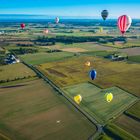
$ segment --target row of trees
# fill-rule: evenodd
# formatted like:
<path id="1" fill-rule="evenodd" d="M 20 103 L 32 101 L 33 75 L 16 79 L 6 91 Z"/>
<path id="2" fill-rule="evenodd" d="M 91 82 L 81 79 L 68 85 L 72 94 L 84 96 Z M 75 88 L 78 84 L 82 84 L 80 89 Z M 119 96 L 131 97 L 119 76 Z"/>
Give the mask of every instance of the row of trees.
<path id="1" fill-rule="evenodd" d="M 49 37 L 41 36 L 39 37 L 34 41 L 39 42 L 43 42 L 41 43 L 45 42 L 43 43 L 48 42 L 54 42 L 69 43 L 73 43 L 88 42 L 99 42 L 104 43 L 118 41 L 126 41 L 126 38 L 124 37 L 116 37 L 116 38 L 109 36 L 87 36 L 83 37 L 83 36 L 81 37 L 77 36 L 79 37 L 75 36 L 63 36 Z"/>
<path id="2" fill-rule="evenodd" d="M 23 47 L 31 47 L 35 45 L 28 43 L 29 44 L 24 44 L 18 43 L 15 45 Z"/>
<path id="3" fill-rule="evenodd" d="M 14 49 L 10 50 L 13 51 L 11 52 L 17 55 L 20 55 L 32 53 L 37 53 L 39 51 L 37 49 L 31 48 L 17 48 L 19 49 Z"/>
<path id="4" fill-rule="evenodd" d="M 36 76 L 32 76 L 28 75 L 30 76 L 18 77 L 17 77 L 13 79 L 0 80 L 0 83 L 5 83 L 19 80 L 28 79 Z"/>

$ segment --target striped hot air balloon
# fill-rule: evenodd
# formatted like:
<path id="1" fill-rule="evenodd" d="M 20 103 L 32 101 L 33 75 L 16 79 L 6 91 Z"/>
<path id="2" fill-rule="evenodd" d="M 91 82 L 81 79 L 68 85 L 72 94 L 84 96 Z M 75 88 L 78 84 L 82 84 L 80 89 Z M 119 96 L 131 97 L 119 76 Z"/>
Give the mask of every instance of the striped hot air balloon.
<path id="1" fill-rule="evenodd" d="M 132 21 L 131 17 L 126 15 L 123 15 L 119 17 L 118 20 L 118 27 L 122 34 L 123 34 L 130 28 Z"/>

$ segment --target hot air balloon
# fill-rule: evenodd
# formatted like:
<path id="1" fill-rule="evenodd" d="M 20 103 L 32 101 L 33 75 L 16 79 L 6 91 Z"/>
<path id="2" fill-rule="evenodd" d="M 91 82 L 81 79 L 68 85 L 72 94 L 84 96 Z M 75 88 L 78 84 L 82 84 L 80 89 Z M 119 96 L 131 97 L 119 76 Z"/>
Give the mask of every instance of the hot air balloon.
<path id="1" fill-rule="evenodd" d="M 46 28 L 43 32 L 45 33 L 43 34 L 48 34 L 49 32 L 48 28 L 47 30 Z"/>
<path id="2" fill-rule="evenodd" d="M 60 19 L 59 20 L 59 16 L 58 18 L 57 16 L 55 20 L 56 24 L 58 24 Z"/>
<path id="3" fill-rule="evenodd" d="M 126 15 L 123 15 L 119 17 L 118 20 L 118 27 L 122 34 L 123 34 L 128 30 L 131 25 L 132 21 L 131 17 Z"/>
<path id="4" fill-rule="evenodd" d="M 78 96 L 74 96 L 74 101 L 78 104 L 80 104 L 82 100 L 82 96 L 80 95 L 76 95 Z"/>
<path id="5" fill-rule="evenodd" d="M 84 64 L 89 67 L 91 66 L 91 65 L 90 61 L 88 61 Z"/>
<path id="6" fill-rule="evenodd" d="M 111 102 L 113 99 L 113 94 L 111 93 L 106 93 L 105 96 L 107 102 Z"/>
<path id="7" fill-rule="evenodd" d="M 118 20 L 118 27 L 122 34 L 123 34 L 128 30 L 131 25 L 132 21 L 131 17 L 130 17 L 126 15 L 123 15 L 119 17 Z"/>
<path id="8" fill-rule="evenodd" d="M 97 73 L 96 70 L 91 70 L 89 73 L 91 79 L 93 80 L 97 79 L 96 78 Z"/>
<path id="9" fill-rule="evenodd" d="M 25 24 L 23 23 L 20 25 L 23 30 L 25 28 Z"/>
<path id="10" fill-rule="evenodd" d="M 103 27 L 99 27 L 99 32 L 102 33 L 103 31 Z"/>
<path id="11" fill-rule="evenodd" d="M 103 10 L 101 13 L 102 18 L 105 20 L 106 20 L 109 14 L 110 13 L 106 10 Z"/>

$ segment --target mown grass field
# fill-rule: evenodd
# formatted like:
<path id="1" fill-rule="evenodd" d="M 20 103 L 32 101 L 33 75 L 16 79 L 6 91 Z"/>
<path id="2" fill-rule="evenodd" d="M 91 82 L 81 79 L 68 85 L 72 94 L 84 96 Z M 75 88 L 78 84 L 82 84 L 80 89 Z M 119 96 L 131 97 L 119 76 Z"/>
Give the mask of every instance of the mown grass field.
<path id="1" fill-rule="evenodd" d="M 128 59 L 129 61 L 134 62 L 140 63 L 140 55 L 135 55 L 137 56 L 129 56 Z"/>
<path id="2" fill-rule="evenodd" d="M 17 63 L 19 64 L 6 65 L 0 66 L 0 80 L 5 80 L 3 81 L 7 80 L 11 81 L 9 80 L 15 80 L 17 78 L 22 78 L 27 77 L 25 78 L 32 77 L 36 76 L 36 75 L 33 71 L 23 64 L 21 63 Z"/>
<path id="3" fill-rule="evenodd" d="M 75 96 L 79 94 L 82 96 L 82 101 L 80 105 L 83 109 L 94 117 L 98 122 L 105 123 L 109 120 L 114 118 L 117 115 L 121 113 L 134 102 L 138 99 L 134 96 L 116 87 L 112 87 L 107 89 L 101 89 L 90 83 L 81 83 L 83 84 L 79 84 L 63 88 L 63 89 L 70 98 L 73 99 L 74 97 Z M 113 98 L 112 102 L 108 103 L 105 96 L 106 93 L 111 93 L 113 94 Z"/>
<path id="4" fill-rule="evenodd" d="M 140 65 L 138 64 L 129 64 L 125 62 L 114 62 L 101 58 L 94 57 L 90 56 L 77 56 L 77 57 L 69 59 L 64 60 L 62 61 L 49 63 L 41 64 L 41 65 L 37 67 L 52 80 L 58 85 L 58 86 L 63 87 L 83 82 L 88 81 L 90 81 L 102 87 L 103 88 L 108 88 L 114 86 L 118 86 L 138 96 L 140 96 L 139 90 L 140 76 Z M 97 73 L 97 77 L 95 81 L 91 81 L 89 77 L 89 73 L 90 69 L 96 69 Z M 91 63 L 91 67 L 89 67 L 85 66 L 85 62 L 87 62 L 88 61 L 92 62 Z"/>
<path id="5" fill-rule="evenodd" d="M 104 129 L 104 132 L 108 135 L 114 140 L 114 139 L 117 140 L 138 140 L 138 138 L 131 134 L 119 127 L 114 124 L 110 123 L 112 124 L 108 124 Z"/>
<path id="6" fill-rule="evenodd" d="M 140 119 L 140 101 L 139 101 L 129 109 L 125 112 L 128 113 L 130 115 Z"/>
<path id="7" fill-rule="evenodd" d="M 125 115 L 121 115 L 120 117 L 115 120 L 115 124 L 126 131 L 138 138 L 140 138 L 140 132 L 139 134 L 140 126 L 140 122 Z"/>
<path id="8" fill-rule="evenodd" d="M 24 61 L 29 64 L 36 65 L 48 62 L 51 62 L 61 60 L 66 59 L 75 55 L 73 53 L 65 52 L 47 53 L 42 52 L 42 53 L 29 54 L 21 55 L 20 58 Z"/>
<path id="9" fill-rule="evenodd" d="M 80 113 L 60 95 L 56 92 L 48 85 L 41 80 L 33 80 L 35 81 L 26 82 L 19 86 L 12 88 L 1 88 L 0 91 L 0 132 L 1 132 L 13 140 L 45 140 L 43 139 L 50 140 L 73 140 L 87 140 L 90 136 L 94 134 L 97 128 L 92 124 Z"/>

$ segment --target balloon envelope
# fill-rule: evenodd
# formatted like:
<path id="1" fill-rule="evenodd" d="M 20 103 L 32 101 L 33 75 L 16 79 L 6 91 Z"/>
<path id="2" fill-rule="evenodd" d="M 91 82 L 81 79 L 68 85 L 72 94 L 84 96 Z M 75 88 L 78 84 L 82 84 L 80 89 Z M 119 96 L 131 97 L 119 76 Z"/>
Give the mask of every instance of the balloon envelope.
<path id="1" fill-rule="evenodd" d="M 113 99 L 113 94 L 111 93 L 106 93 L 105 97 L 107 102 L 111 102 Z"/>
<path id="2" fill-rule="evenodd" d="M 80 95 L 76 95 L 78 96 L 74 96 L 74 101 L 78 104 L 80 104 L 82 100 L 82 96 Z"/>
<path id="3" fill-rule="evenodd" d="M 55 22 L 58 23 L 59 23 L 59 19 L 60 18 L 56 17 Z"/>
<path id="4" fill-rule="evenodd" d="M 101 13 L 102 18 L 105 20 L 106 20 L 109 14 L 110 13 L 106 10 L 103 10 Z"/>
<path id="5" fill-rule="evenodd" d="M 96 79 L 97 72 L 95 71 L 97 70 L 91 70 L 89 74 L 91 79 L 93 80 Z"/>
<path id="6" fill-rule="evenodd" d="M 104 32 L 103 31 L 103 27 L 100 27 L 99 30 L 100 33 Z"/>
<path id="7" fill-rule="evenodd" d="M 118 20 L 118 27 L 122 34 L 123 34 L 130 28 L 132 21 L 131 17 L 126 15 L 123 15 L 119 17 Z"/>
<path id="8" fill-rule="evenodd" d="M 84 64 L 89 67 L 90 65 L 91 67 L 91 65 L 90 61 L 88 61 Z"/>
<path id="9" fill-rule="evenodd" d="M 48 28 L 47 30 L 46 28 L 44 31 L 45 34 L 48 34 L 49 32 Z"/>
<path id="10" fill-rule="evenodd" d="M 20 25 L 23 30 L 25 28 L 25 24 L 23 23 Z"/>

